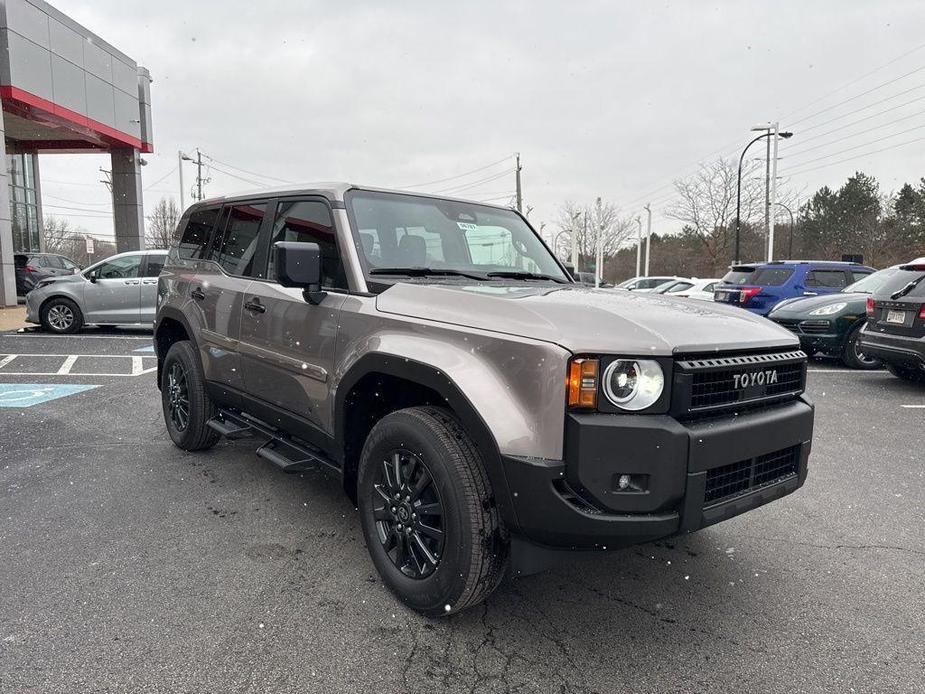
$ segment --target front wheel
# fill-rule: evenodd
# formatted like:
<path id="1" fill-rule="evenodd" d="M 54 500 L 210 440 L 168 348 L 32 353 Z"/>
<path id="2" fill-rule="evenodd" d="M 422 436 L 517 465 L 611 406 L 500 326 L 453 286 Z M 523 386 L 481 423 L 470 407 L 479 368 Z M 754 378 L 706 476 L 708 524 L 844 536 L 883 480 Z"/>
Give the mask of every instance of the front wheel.
<path id="1" fill-rule="evenodd" d="M 470 437 L 448 410 L 431 407 L 413 407 L 389 414 L 375 425 L 364 446 L 358 470 L 358 497 L 363 531 L 370 556 L 385 584 L 408 606 L 430 617 L 461 611 L 482 601 L 496 588 L 504 574 L 508 549 L 505 535 L 482 459 Z"/>
<path id="2" fill-rule="evenodd" d="M 166 426 L 169 436 L 178 447 L 190 451 L 207 449 L 214 445 L 221 436 L 206 424 L 215 414 L 215 409 L 206 390 L 205 381 L 196 351 L 190 341 L 177 341 L 169 348 L 161 370 L 161 389 L 162 407 Z"/>
<path id="3" fill-rule="evenodd" d="M 862 350 L 860 344 L 860 335 L 863 324 L 862 323 L 851 329 L 847 337 L 843 354 L 842 359 L 846 366 L 856 369 L 868 370 L 882 368 L 882 362 L 878 359 L 874 357 L 866 355 Z"/>
<path id="4" fill-rule="evenodd" d="M 887 363 L 886 368 L 891 374 L 901 379 L 912 382 L 925 383 L 925 371 L 911 367 L 903 366 L 896 364 Z"/>
<path id="5" fill-rule="evenodd" d="M 82 313 L 76 303 L 69 298 L 61 297 L 56 297 L 43 304 L 40 313 L 40 322 L 45 331 L 57 334 L 71 334 L 76 332 L 83 326 L 83 318 Z"/>

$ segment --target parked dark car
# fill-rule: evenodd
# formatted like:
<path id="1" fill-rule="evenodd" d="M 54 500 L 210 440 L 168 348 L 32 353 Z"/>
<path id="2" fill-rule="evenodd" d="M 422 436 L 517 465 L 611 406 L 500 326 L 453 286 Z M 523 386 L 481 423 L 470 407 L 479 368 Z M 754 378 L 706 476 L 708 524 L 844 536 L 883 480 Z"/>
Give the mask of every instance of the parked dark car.
<path id="1" fill-rule="evenodd" d="M 74 274 L 81 269 L 79 265 L 69 258 L 61 255 L 48 253 L 32 253 L 28 254 L 14 254 L 14 259 L 17 295 L 23 296 L 33 289 L 41 280 L 54 277 Z"/>
<path id="2" fill-rule="evenodd" d="M 849 367 L 860 369 L 876 369 L 882 366 L 880 359 L 864 353 L 860 346 L 860 334 L 867 317 L 867 298 L 885 284 L 902 272 L 899 265 L 870 274 L 844 288 L 841 292 L 819 296 L 797 298 L 782 301 L 768 314 L 768 318 L 792 331 L 800 338 L 802 349 L 809 354 L 820 353 L 839 358 Z"/>
<path id="3" fill-rule="evenodd" d="M 766 263 L 753 263 L 733 265 L 715 289 L 714 301 L 735 304 L 759 315 L 767 315 L 777 304 L 786 299 L 835 293 L 876 271 L 872 268 L 854 263 L 830 261 L 785 260 Z"/>
<path id="4" fill-rule="evenodd" d="M 891 373 L 904 380 L 925 383 L 925 256 L 899 267 L 899 271 L 880 287 L 867 301 L 868 320 L 861 333 L 861 349 L 867 354 L 880 358 Z"/>

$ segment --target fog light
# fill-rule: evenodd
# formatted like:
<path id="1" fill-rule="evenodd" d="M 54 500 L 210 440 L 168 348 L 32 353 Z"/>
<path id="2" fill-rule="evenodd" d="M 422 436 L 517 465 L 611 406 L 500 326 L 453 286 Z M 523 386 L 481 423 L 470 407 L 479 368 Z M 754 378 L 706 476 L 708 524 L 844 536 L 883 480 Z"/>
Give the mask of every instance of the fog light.
<path id="1" fill-rule="evenodd" d="M 618 479 L 618 487 L 621 491 L 625 490 L 629 488 L 631 484 L 631 476 L 627 474 L 622 474 Z"/>

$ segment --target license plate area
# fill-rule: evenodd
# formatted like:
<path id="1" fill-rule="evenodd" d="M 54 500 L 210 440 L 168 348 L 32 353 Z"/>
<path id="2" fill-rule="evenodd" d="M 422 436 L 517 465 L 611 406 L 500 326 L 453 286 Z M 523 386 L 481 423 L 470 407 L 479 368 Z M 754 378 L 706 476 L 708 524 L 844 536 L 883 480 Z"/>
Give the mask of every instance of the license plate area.
<path id="1" fill-rule="evenodd" d="M 904 325 L 906 320 L 906 312 L 899 310 L 888 310 L 886 318 L 886 322 L 890 324 Z"/>

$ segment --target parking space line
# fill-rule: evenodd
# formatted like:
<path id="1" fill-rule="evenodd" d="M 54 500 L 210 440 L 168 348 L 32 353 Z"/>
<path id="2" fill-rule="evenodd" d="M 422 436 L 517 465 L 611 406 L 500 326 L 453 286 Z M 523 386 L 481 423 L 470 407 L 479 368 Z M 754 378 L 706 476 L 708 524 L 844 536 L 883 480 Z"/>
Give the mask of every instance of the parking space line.
<path id="1" fill-rule="evenodd" d="M 78 355 L 68 355 L 55 375 L 69 375 L 72 367 L 77 362 Z"/>
<path id="2" fill-rule="evenodd" d="M 851 374 L 860 375 L 868 373 L 885 373 L 882 371 L 872 371 L 860 369 L 830 369 L 808 368 L 806 372 L 815 373 Z"/>
<path id="3" fill-rule="evenodd" d="M 0 361 L 0 369 L 1 369 L 8 364 L 14 360 L 19 355 L 13 354 L 3 357 Z"/>
<path id="4" fill-rule="evenodd" d="M 143 358 L 140 356 L 132 356 L 132 376 L 138 375 L 142 373 L 144 368 L 143 365 Z"/>
<path id="5" fill-rule="evenodd" d="M 0 333 L 0 338 L 9 337 L 49 339 L 74 340 L 89 339 L 106 339 L 129 340 L 152 340 L 150 335 L 141 336 L 129 335 L 57 335 L 46 333 L 15 333 Z"/>
<path id="6" fill-rule="evenodd" d="M 908 409 L 925 409 L 925 405 L 901 405 L 901 407 Z"/>

